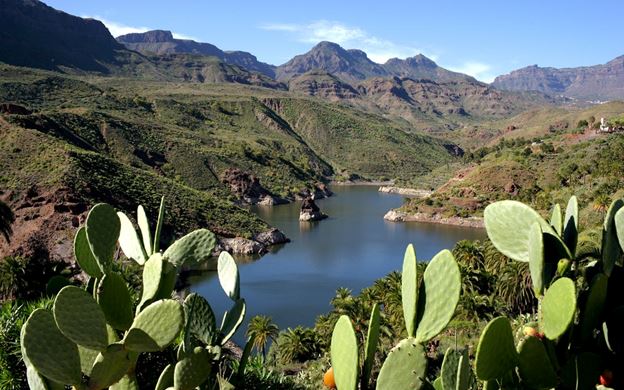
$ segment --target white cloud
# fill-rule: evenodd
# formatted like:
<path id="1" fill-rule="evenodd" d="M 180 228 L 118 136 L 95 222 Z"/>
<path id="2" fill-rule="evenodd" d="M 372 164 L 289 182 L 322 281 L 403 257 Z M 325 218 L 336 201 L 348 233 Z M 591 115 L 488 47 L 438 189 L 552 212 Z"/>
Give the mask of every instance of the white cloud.
<path id="1" fill-rule="evenodd" d="M 451 66 L 447 68 L 453 71 L 463 73 L 472 76 L 481 81 L 489 83 L 493 81 L 496 75 L 492 73 L 492 68 L 490 65 L 476 61 L 465 61 L 462 65 L 458 66 Z"/>
<path id="2" fill-rule="evenodd" d="M 82 18 L 89 18 L 96 19 L 102 22 L 107 28 L 114 37 L 132 33 L 140 33 L 156 29 L 154 28 L 142 26 L 129 26 L 102 18 L 98 16 L 87 16 L 83 15 Z M 175 32 L 172 32 L 173 37 L 177 39 L 184 39 L 199 40 L 194 37 L 179 33 Z"/>
<path id="3" fill-rule="evenodd" d="M 321 41 L 328 41 L 336 43 L 347 48 L 356 48 L 365 51 L 370 59 L 378 63 L 383 63 L 393 57 L 404 58 L 413 56 L 423 52 L 422 50 L 413 46 L 400 44 L 384 39 L 375 36 L 358 27 L 349 26 L 340 22 L 324 20 L 320 20 L 305 24 L 295 24 L 273 23 L 260 26 L 263 30 L 286 32 L 293 35 L 298 42 L 309 43 L 315 44 Z M 438 57 L 430 53 L 425 55 L 435 60 Z"/>

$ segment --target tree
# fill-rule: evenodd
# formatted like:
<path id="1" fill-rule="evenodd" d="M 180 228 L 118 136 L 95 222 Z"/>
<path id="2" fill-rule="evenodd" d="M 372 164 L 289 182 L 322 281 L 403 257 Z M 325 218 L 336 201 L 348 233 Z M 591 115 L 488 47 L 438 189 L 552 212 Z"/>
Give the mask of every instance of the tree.
<path id="1" fill-rule="evenodd" d="M 587 128 L 589 124 L 587 120 L 580 120 L 577 124 L 577 128 L 582 129 Z"/>
<path id="2" fill-rule="evenodd" d="M 308 360 L 316 359 L 320 356 L 321 350 L 315 331 L 313 329 L 305 328 L 298 326 L 295 329 L 289 328 L 281 334 L 277 342 L 279 348 L 278 353 L 282 363 L 287 364 L 294 361 L 299 362 L 304 362 Z"/>
<path id="3" fill-rule="evenodd" d="M 11 224 L 15 221 L 15 217 L 13 213 L 7 204 L 1 201 L 0 202 L 0 234 L 4 237 L 7 242 L 10 241 L 10 237 L 12 233 L 12 229 Z"/>
<path id="4" fill-rule="evenodd" d="M 272 318 L 268 316 L 260 315 L 252 318 L 249 323 L 246 335 L 253 340 L 252 342 L 255 349 L 261 353 L 263 357 L 266 357 L 266 346 L 269 340 L 274 341 L 276 340 L 279 334 L 279 329 L 277 325 L 272 322 Z"/>

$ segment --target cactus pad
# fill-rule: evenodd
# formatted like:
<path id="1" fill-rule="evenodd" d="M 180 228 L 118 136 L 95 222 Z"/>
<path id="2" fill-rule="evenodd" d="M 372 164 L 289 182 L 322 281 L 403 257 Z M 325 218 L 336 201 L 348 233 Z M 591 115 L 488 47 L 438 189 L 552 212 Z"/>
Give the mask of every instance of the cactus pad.
<path id="1" fill-rule="evenodd" d="M 109 390 L 139 390 L 139 386 L 137 380 L 135 376 L 131 374 L 128 374 L 123 377 L 116 383 L 110 387 L 109 386 Z"/>
<path id="2" fill-rule="evenodd" d="M 174 371 L 174 388 L 177 390 L 190 390 L 194 389 L 205 381 L 210 376 L 211 361 L 209 352 L 201 347 L 197 347 L 189 354 L 181 360 L 176 363 Z"/>
<path id="3" fill-rule="evenodd" d="M 151 233 L 149 225 L 149 221 L 146 214 L 145 210 L 142 205 L 139 205 L 137 209 L 137 222 L 141 233 L 142 243 L 146 254 L 148 258 L 153 253 L 153 249 Z"/>
<path id="4" fill-rule="evenodd" d="M 55 300 L 53 310 L 56 323 L 61 332 L 69 339 L 75 343 L 90 349 L 103 350 L 108 344 L 108 339 L 105 316 L 97 302 L 83 289 L 73 286 L 67 286 L 60 291 Z"/>
<path id="5" fill-rule="evenodd" d="M 467 348 L 466 350 L 465 348 L 460 357 L 458 364 L 457 376 L 456 383 L 456 390 L 467 390 L 471 387 L 471 383 L 474 379 L 471 370 L 469 357 Z"/>
<path id="6" fill-rule="evenodd" d="M 364 360 L 362 370 L 362 380 L 361 378 L 362 388 L 368 388 L 368 384 L 374 361 L 380 332 L 380 311 L 379 304 L 374 304 L 371 313 L 368 325 L 367 336 L 364 348 Z"/>
<path id="7" fill-rule="evenodd" d="M 616 234 L 618 238 L 621 250 L 624 251 L 624 207 L 619 210 L 615 213 L 614 219 L 616 230 Z"/>
<path id="8" fill-rule="evenodd" d="M 81 370 L 85 375 L 90 376 L 93 365 L 96 359 L 100 353 L 96 350 L 86 348 L 78 345 L 79 357 L 80 355 Z"/>
<path id="9" fill-rule="evenodd" d="M 554 340 L 561 336 L 568 328 L 573 321 L 576 308 L 576 299 L 574 282 L 570 279 L 565 277 L 556 280 L 545 293 L 542 303 L 542 323 L 545 336 L 549 339 Z"/>
<path id="10" fill-rule="evenodd" d="M 184 314 L 182 306 L 176 301 L 172 300 L 161 300 L 151 304 L 138 314 L 133 323 L 131 328 L 127 333 L 124 339 L 124 344 L 127 349 L 138 352 L 151 352 L 161 350 L 173 342 L 181 330 L 184 322 Z"/>
<path id="11" fill-rule="evenodd" d="M 218 278 L 222 288 L 228 297 L 233 300 L 236 300 L 240 298 L 240 281 L 238 269 L 236 263 L 232 257 L 228 252 L 224 251 L 220 253 L 218 260 Z"/>
<path id="12" fill-rule="evenodd" d="M 462 356 L 460 352 L 452 348 L 448 348 L 444 356 L 441 368 L 440 380 L 441 380 L 442 389 L 447 390 L 457 390 L 457 379 L 459 364 L 461 356 Z"/>
<path id="13" fill-rule="evenodd" d="M 235 301 L 232 307 L 229 311 L 225 312 L 220 330 L 221 336 L 221 344 L 223 344 L 229 340 L 241 325 L 245 315 L 246 311 L 246 305 L 244 299 L 240 299 Z"/>
<path id="14" fill-rule="evenodd" d="M 563 240 L 566 245 L 573 254 L 576 252 L 576 248 L 578 237 L 578 223 L 579 219 L 578 214 L 578 202 L 576 196 L 571 196 L 568 202 L 566 209 L 565 216 L 563 224 Z"/>
<path id="15" fill-rule="evenodd" d="M 588 295 L 580 319 L 580 330 L 581 340 L 584 342 L 588 341 L 592 338 L 594 329 L 598 328 L 601 324 L 603 311 L 607 297 L 608 277 L 602 273 L 598 273 L 594 277 L 591 283 Z"/>
<path id="16" fill-rule="evenodd" d="M 94 363 L 91 373 L 89 383 L 89 389 L 105 389 L 119 381 L 123 377 L 125 376 L 131 365 L 131 361 L 129 358 L 128 353 L 121 344 L 112 344 L 104 351 L 99 354 Z"/>
<path id="17" fill-rule="evenodd" d="M 403 262 L 401 291 L 403 311 L 407 332 L 409 337 L 413 337 L 415 335 L 416 327 L 416 315 L 418 299 L 418 286 L 417 263 L 415 251 L 413 245 L 409 244 L 406 249 Z"/>
<path id="18" fill-rule="evenodd" d="M 544 389 L 554 388 L 557 384 L 558 379 L 555 371 L 551 363 L 546 350 L 541 340 L 535 337 L 528 337 L 519 345 L 519 374 L 523 382 L 527 384 L 529 388 Z"/>
<path id="19" fill-rule="evenodd" d="M 103 270 L 101 269 L 92 252 L 87 239 L 85 227 L 81 227 L 77 232 L 74 241 L 74 252 L 76 260 L 83 271 L 93 278 L 100 278 L 103 274 Z"/>
<path id="20" fill-rule="evenodd" d="M 477 348 L 475 360 L 475 366 L 476 376 L 481 380 L 488 381 L 500 378 L 505 375 L 517 365 L 518 361 L 518 357 L 516 349 L 514 345 L 514 340 L 510 323 L 508 319 L 504 317 L 497 317 L 488 323 L 481 335 Z"/>
<path id="21" fill-rule="evenodd" d="M 52 380 L 64 384 L 79 384 L 82 378 L 80 358 L 77 346 L 60 332 L 50 311 L 42 309 L 36 309 L 30 316 L 24 325 L 22 339 L 22 347 L 25 357 L 39 373 Z"/>
<path id="22" fill-rule="evenodd" d="M 214 313 L 206 299 L 192 292 L 184 301 L 184 307 L 186 315 L 185 338 L 185 345 L 189 346 L 189 338 L 192 336 L 206 345 L 210 345 L 214 341 L 216 332 L 216 322 Z"/>
<path id="23" fill-rule="evenodd" d="M 418 342 L 422 343 L 427 341 L 439 334 L 448 324 L 455 312 L 456 306 L 459 300 L 461 287 L 461 278 L 459 268 L 451 252 L 447 250 L 443 250 L 436 255 L 427 266 L 423 275 L 423 281 L 419 291 L 418 304 L 418 323 L 415 337 Z"/>
<path id="24" fill-rule="evenodd" d="M 163 195 L 160 203 L 158 216 L 157 223 L 155 230 L 153 244 L 153 252 L 155 253 L 159 252 L 160 248 L 160 239 L 161 235 L 162 227 L 164 223 L 165 209 L 165 199 Z"/>
<path id="25" fill-rule="evenodd" d="M 545 268 L 544 251 L 543 234 L 539 223 L 535 222 L 531 227 L 529 234 L 528 241 L 529 267 L 533 288 L 535 295 L 539 297 L 543 294 L 544 286 L 544 266 Z"/>
<path id="26" fill-rule="evenodd" d="M 119 244 L 123 252 L 126 257 L 135 261 L 142 266 L 146 262 L 147 256 L 140 239 L 135 229 L 133 224 L 127 216 L 121 212 L 117 213 L 120 223 Z"/>
<path id="27" fill-rule="evenodd" d="M 493 203 L 486 207 L 484 214 L 484 221 L 488 236 L 496 248 L 506 256 L 518 261 L 529 262 L 528 245 L 528 239 L 530 230 L 533 223 L 538 222 L 544 233 L 556 236 L 556 233 L 550 225 L 534 210 L 530 207 L 520 202 L 508 200 Z"/>
<path id="28" fill-rule="evenodd" d="M 200 229 L 192 232 L 179 239 L 166 250 L 163 255 L 165 259 L 177 267 L 181 266 L 184 264 L 192 265 L 197 264 L 211 256 L 212 251 L 216 243 L 216 238 L 213 233 L 206 229 Z"/>
<path id="29" fill-rule="evenodd" d="M 86 221 L 86 235 L 92 252 L 101 269 L 105 272 L 109 269 L 113 258 L 120 231 L 120 221 L 113 207 L 107 204 L 101 203 L 94 206 L 88 214 Z"/>
<path id="30" fill-rule="evenodd" d="M 333 368 L 336 385 L 340 390 L 357 390 L 358 368 L 359 370 L 358 357 L 359 357 L 357 340 L 349 316 L 343 315 L 337 321 L 332 334 L 331 343 L 331 363 Z"/>
<path id="31" fill-rule="evenodd" d="M 622 249 L 621 250 L 616 230 L 615 217 L 618 211 L 624 207 L 624 201 L 621 199 L 616 199 L 610 206 L 605 217 L 603 226 L 602 247 L 602 258 L 603 270 L 608 276 L 610 276 L 614 266 L 620 257 Z"/>
<path id="32" fill-rule="evenodd" d="M 138 306 L 138 310 L 141 310 L 157 296 L 161 281 L 163 272 L 164 262 L 160 253 L 156 253 L 149 258 L 144 265 L 142 274 L 143 280 L 143 288 L 141 300 Z"/>
<path id="33" fill-rule="evenodd" d="M 48 385 L 46 379 L 39 374 L 34 367 L 33 368 L 30 364 L 26 364 L 26 375 L 28 386 L 30 390 L 48 390 Z"/>
<path id="34" fill-rule="evenodd" d="M 105 275 L 103 279 L 99 283 L 97 296 L 99 305 L 104 313 L 107 323 L 116 329 L 123 330 L 127 330 L 131 326 L 133 319 L 133 307 L 131 295 L 125 282 L 120 274 L 112 272 Z"/>
<path id="35" fill-rule="evenodd" d="M 154 390 L 165 390 L 174 384 L 174 365 L 170 364 L 165 367 L 165 368 L 161 373 L 157 383 Z"/>
<path id="36" fill-rule="evenodd" d="M 413 338 L 408 338 L 401 341 L 391 350 L 381 369 L 378 377 L 376 389 L 381 390 L 416 389 L 421 389 L 425 387 L 425 382 L 427 366 L 427 358 L 425 352 L 424 347 Z"/>
<path id="37" fill-rule="evenodd" d="M 551 215 L 550 224 L 558 235 L 561 236 L 563 231 L 562 224 L 563 226 L 561 208 L 559 204 L 558 203 L 554 205 Z"/>

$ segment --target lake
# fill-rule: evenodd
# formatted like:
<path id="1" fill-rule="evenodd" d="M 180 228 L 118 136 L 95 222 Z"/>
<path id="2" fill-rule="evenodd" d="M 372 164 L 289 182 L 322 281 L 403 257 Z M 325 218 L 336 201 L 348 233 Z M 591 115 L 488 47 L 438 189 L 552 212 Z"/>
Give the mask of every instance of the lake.
<path id="1" fill-rule="evenodd" d="M 401 267 L 405 248 L 410 243 L 414 243 L 418 260 L 427 261 L 442 249 L 451 249 L 457 241 L 464 239 L 480 239 L 485 237 L 485 230 L 428 223 L 406 222 L 399 223 L 385 221 L 382 216 L 391 208 L 399 207 L 404 199 L 401 195 L 379 193 L 376 186 L 333 186 L 334 196 L 316 201 L 320 209 L 330 217 L 320 222 L 304 223 L 298 221 L 300 202 L 278 206 L 252 207 L 253 211 L 270 224 L 284 232 L 292 242 L 273 249 L 270 253 L 255 261 L 240 260 L 241 295 L 247 302 L 247 320 L 257 314 L 269 315 L 281 329 L 298 325 L 312 326 L 316 317 L 332 308 L 329 303 L 338 287 L 347 287 L 357 294 L 363 288 L 371 285 L 373 281 Z M 207 273 L 199 277 L 191 278 L 192 290 L 207 298 L 216 314 L 218 325 L 224 311 L 232 304 L 223 292 L 214 273 Z M 235 341 L 243 343 L 245 326 L 237 334 Z"/>

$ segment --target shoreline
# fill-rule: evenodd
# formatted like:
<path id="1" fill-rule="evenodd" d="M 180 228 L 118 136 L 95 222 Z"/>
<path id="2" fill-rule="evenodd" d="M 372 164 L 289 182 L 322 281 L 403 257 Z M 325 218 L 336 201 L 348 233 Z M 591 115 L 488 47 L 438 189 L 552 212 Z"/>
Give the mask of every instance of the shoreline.
<path id="1" fill-rule="evenodd" d="M 413 198 L 418 198 L 420 199 L 428 197 L 433 193 L 433 191 L 420 189 L 406 188 L 392 186 L 388 185 L 384 186 L 380 186 L 377 192 L 386 193 L 397 194 Z"/>
<path id="2" fill-rule="evenodd" d="M 438 214 L 430 215 L 431 214 L 419 213 L 410 214 L 392 209 L 383 216 L 384 220 L 392 222 L 414 222 L 433 223 L 463 227 L 476 228 L 485 228 L 484 221 L 482 217 L 471 217 L 467 218 L 457 217 L 444 217 Z"/>
<path id="3" fill-rule="evenodd" d="M 330 185 L 341 186 L 356 186 L 360 185 L 373 186 L 391 186 L 395 183 L 392 181 L 372 181 L 356 180 L 354 181 L 332 181 L 331 180 Z"/>

